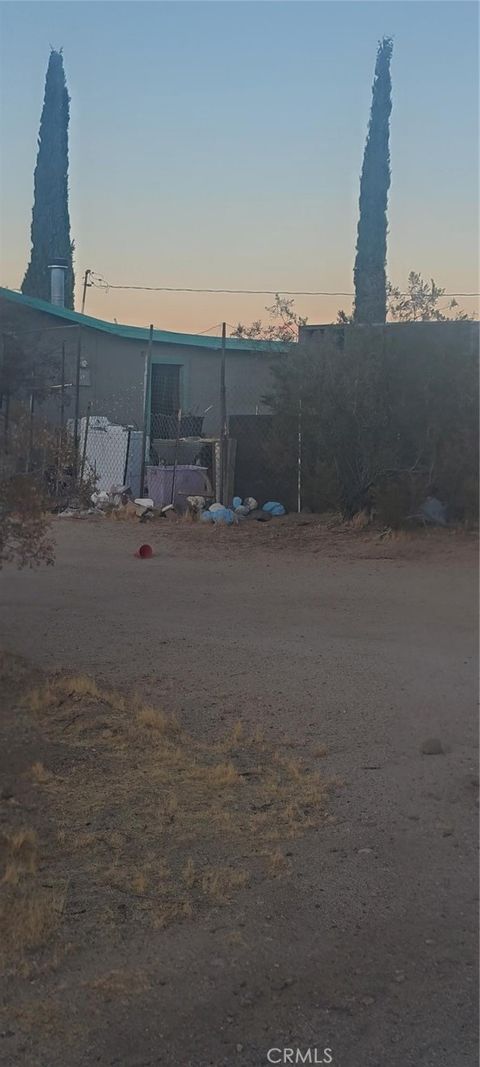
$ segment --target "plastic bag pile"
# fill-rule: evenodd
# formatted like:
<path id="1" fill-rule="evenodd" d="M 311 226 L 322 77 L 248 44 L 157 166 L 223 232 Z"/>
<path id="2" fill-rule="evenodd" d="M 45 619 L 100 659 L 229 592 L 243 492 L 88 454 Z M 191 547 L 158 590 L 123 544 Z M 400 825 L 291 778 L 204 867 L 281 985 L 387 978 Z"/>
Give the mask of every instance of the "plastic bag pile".
<path id="1" fill-rule="evenodd" d="M 205 523 L 231 525 L 238 524 L 248 516 L 263 521 L 267 521 L 273 517 L 278 517 L 286 514 L 286 508 L 279 502 L 269 501 L 260 509 L 257 501 L 252 497 L 248 497 L 243 500 L 238 496 L 233 498 L 232 507 L 227 507 L 219 503 L 214 503 L 206 510 L 200 511 L 200 520 Z"/>

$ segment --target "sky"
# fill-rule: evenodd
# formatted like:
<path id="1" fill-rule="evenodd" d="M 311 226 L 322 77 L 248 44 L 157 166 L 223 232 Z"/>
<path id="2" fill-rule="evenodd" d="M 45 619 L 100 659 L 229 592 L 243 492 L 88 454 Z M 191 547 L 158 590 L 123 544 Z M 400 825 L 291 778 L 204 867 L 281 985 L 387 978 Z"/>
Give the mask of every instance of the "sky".
<path id="1" fill-rule="evenodd" d="M 31 212 L 38 129 L 50 46 L 62 48 L 71 103 L 70 138 L 70 207 L 79 310 L 83 272 L 89 267 L 111 284 L 229 289 L 352 291 L 360 172 L 369 114 L 377 42 L 384 34 L 394 37 L 388 256 L 388 277 L 404 290 L 409 270 L 417 270 L 452 292 L 478 293 L 478 8 L 474 2 L 416 2 L 248 2 L 22 2 L 17 0 L 0 6 L 0 284 L 19 289 L 29 256 Z M 233 325 L 267 317 L 268 296 L 142 293 L 88 288 L 85 312 L 105 319 L 199 333 L 224 320 Z M 334 321 L 339 306 L 350 310 L 350 297 L 295 297 L 295 308 L 312 323 Z M 460 305 L 477 315 L 479 301 L 459 298 Z"/>

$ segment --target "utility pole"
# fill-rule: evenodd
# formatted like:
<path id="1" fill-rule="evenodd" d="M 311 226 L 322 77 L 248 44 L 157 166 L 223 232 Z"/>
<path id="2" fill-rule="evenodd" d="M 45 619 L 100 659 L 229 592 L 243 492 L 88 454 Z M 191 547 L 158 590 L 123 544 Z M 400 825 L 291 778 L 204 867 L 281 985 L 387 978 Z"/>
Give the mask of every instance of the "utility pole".
<path id="1" fill-rule="evenodd" d="M 226 401 L 226 323 L 222 322 L 222 329 L 221 363 L 220 376 L 220 485 L 220 503 L 225 504 L 226 490 L 227 454 L 227 424 Z"/>
<path id="2" fill-rule="evenodd" d="M 92 272 L 90 269 L 86 269 L 84 274 L 83 289 L 82 300 L 81 313 L 84 314 L 85 308 L 86 297 L 86 293 L 87 287 L 90 287 L 92 283 L 89 283 L 88 279 Z"/>

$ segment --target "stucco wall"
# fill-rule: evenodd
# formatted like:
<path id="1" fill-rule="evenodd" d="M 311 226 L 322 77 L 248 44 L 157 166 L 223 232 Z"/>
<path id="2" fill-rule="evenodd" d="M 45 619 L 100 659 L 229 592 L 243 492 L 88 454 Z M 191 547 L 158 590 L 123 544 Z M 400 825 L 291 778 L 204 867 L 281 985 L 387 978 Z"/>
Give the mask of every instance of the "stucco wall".
<path id="1" fill-rule="evenodd" d="M 87 327 L 81 329 L 81 357 L 88 365 L 82 372 L 82 384 L 80 392 L 80 413 L 84 414 L 90 401 L 92 413 L 107 416 L 111 421 L 140 427 L 143 422 L 145 359 L 148 341 L 124 338 Z M 153 343 L 152 362 L 174 364 L 180 366 L 180 393 L 182 410 L 189 413 L 205 414 L 204 433 L 216 434 L 220 427 L 220 371 L 221 363 L 220 340 L 215 338 L 212 349 L 164 343 Z M 74 383 L 79 330 L 76 326 L 62 325 L 56 317 L 0 298 L 0 330 L 5 331 L 15 330 L 19 340 L 31 356 L 39 361 L 49 356 L 60 363 L 63 343 L 65 347 L 66 381 Z M 227 352 L 226 369 L 227 413 L 232 414 L 250 414 L 261 408 L 261 398 L 269 388 L 270 374 L 270 354 L 247 352 Z M 66 417 L 73 415 L 74 389 L 69 388 L 70 401 Z"/>

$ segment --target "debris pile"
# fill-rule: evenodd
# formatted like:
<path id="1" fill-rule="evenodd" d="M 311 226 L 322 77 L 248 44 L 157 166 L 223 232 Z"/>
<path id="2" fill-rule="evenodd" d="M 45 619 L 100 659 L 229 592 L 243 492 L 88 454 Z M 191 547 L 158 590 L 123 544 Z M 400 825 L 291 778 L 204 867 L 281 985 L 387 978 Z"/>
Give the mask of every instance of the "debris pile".
<path id="1" fill-rule="evenodd" d="M 204 497 L 188 497 L 187 502 L 190 513 L 204 523 L 215 525 L 225 525 L 229 526 L 238 525 L 246 519 L 252 519 L 263 522 L 267 522 L 272 518 L 286 515 L 286 509 L 281 503 L 274 501 L 268 501 L 261 508 L 256 499 L 252 497 L 242 498 L 234 496 L 231 507 L 225 506 L 218 502 L 213 503 L 207 509 Z"/>
<path id="2" fill-rule="evenodd" d="M 107 490 L 96 491 L 91 494 L 89 507 L 72 505 L 60 513 L 60 517 L 70 517 L 81 518 L 91 516 L 104 516 L 113 514 L 119 518 L 137 518 L 141 523 L 157 517 L 164 517 L 170 512 L 175 513 L 177 509 L 171 504 L 160 506 L 156 505 L 152 497 L 133 498 L 131 487 L 124 485 L 116 485 Z M 237 496 L 233 498 L 231 506 L 226 506 L 216 501 L 207 507 L 207 500 L 204 496 L 194 495 L 186 497 L 188 511 L 192 517 L 206 524 L 233 526 L 251 519 L 265 523 L 273 518 L 286 515 L 286 509 L 280 502 L 268 501 L 261 507 L 255 498 L 249 496 L 243 500 Z"/>

